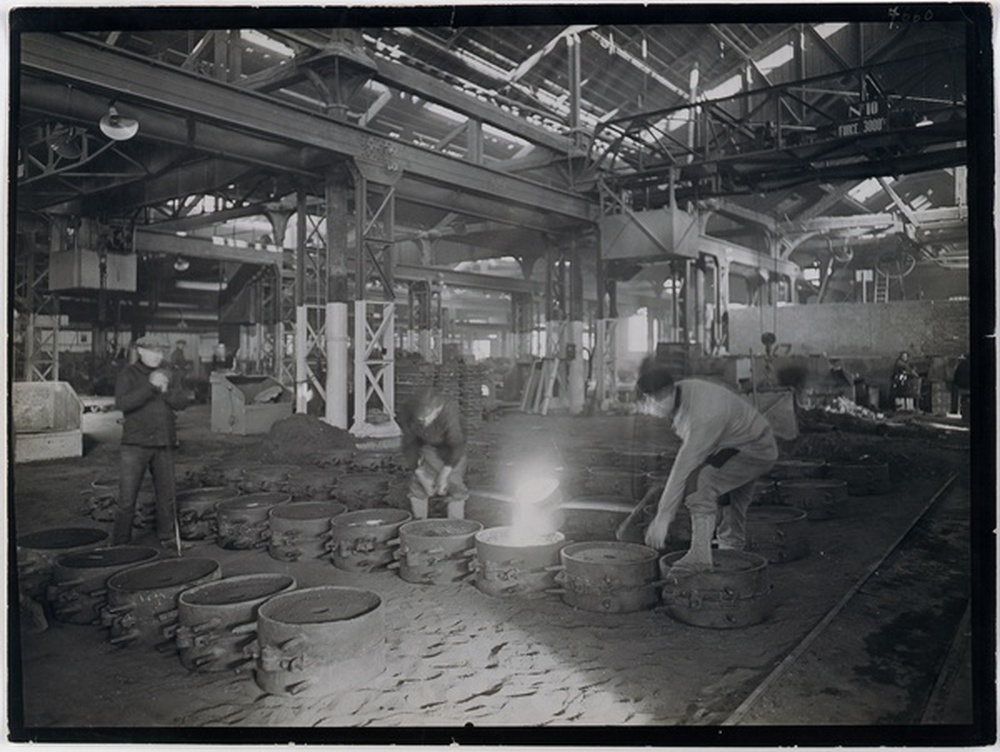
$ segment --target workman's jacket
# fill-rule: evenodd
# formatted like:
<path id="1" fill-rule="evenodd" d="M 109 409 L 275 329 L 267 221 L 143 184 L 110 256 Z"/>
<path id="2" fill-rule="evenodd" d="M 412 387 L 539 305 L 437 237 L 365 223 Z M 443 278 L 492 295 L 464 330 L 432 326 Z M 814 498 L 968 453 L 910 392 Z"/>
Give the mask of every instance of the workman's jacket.
<path id="1" fill-rule="evenodd" d="M 153 370 L 139 361 L 125 367 L 118 376 L 115 389 L 115 407 L 124 413 L 122 444 L 149 447 L 173 447 L 176 442 L 175 410 L 183 409 L 188 403 L 187 396 L 172 377 L 167 392 L 163 393 L 148 381 Z"/>
<path id="2" fill-rule="evenodd" d="M 423 405 L 419 401 L 404 408 L 401 415 L 402 445 L 404 456 L 410 466 L 416 466 L 421 447 L 430 446 L 436 450 L 445 464 L 454 468 L 466 454 L 466 441 L 461 425 L 460 408 L 454 399 L 445 399 L 442 410 L 430 424 L 425 426 L 417 419 Z"/>
<path id="3" fill-rule="evenodd" d="M 674 430 L 683 442 L 674 463 L 664 493 L 667 506 L 662 508 L 674 508 L 682 501 L 688 477 L 720 450 L 731 450 L 718 456 L 722 457 L 734 450 L 745 453 L 757 459 L 773 461 L 777 459 L 778 452 L 770 423 L 751 404 L 725 387 L 710 382 L 694 379 L 685 379 L 674 383 L 675 397 L 672 419 Z"/>

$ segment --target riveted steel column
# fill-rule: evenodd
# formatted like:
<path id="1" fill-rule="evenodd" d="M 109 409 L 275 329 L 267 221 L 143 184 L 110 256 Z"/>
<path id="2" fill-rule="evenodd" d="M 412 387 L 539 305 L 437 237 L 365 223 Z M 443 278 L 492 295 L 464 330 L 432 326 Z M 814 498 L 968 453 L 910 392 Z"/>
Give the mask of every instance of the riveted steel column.
<path id="1" fill-rule="evenodd" d="M 355 193 L 355 252 L 357 257 L 356 280 L 354 354 L 354 414 L 350 431 L 358 436 L 397 437 L 401 431 L 395 421 L 395 339 L 394 335 L 395 297 L 393 286 L 393 256 L 396 185 L 402 175 L 398 160 L 396 142 L 371 136 L 366 139 L 365 154 L 350 161 Z"/>
<path id="2" fill-rule="evenodd" d="M 349 361 L 348 314 L 349 297 L 347 257 L 348 251 L 348 204 L 349 176 L 345 168 L 328 171 L 325 184 L 328 290 L 326 308 L 326 342 L 327 358 L 326 393 L 327 397 L 325 416 L 328 423 L 342 429 L 348 429 Z"/>
<path id="3" fill-rule="evenodd" d="M 575 233 L 570 237 L 569 256 L 569 324 L 567 332 L 568 406 L 571 414 L 577 415 L 583 412 L 585 400 L 585 372 L 583 358 L 583 289 L 582 256 L 579 233 Z"/>

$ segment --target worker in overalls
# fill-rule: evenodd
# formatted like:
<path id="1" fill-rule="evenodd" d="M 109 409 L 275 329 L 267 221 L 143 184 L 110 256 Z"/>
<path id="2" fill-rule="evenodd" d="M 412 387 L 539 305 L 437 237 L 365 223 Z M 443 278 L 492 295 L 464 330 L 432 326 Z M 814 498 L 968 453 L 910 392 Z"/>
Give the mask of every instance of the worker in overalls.
<path id="1" fill-rule="evenodd" d="M 466 442 L 461 425 L 461 414 L 457 402 L 431 390 L 424 390 L 416 395 L 413 400 L 400 411 L 400 425 L 403 436 L 403 452 L 408 465 L 414 469 L 409 489 L 409 500 L 414 518 L 423 519 L 431 515 L 430 503 L 433 498 L 443 498 L 448 519 L 463 519 L 468 492 L 464 482 L 464 474 L 467 463 Z"/>
<path id="2" fill-rule="evenodd" d="M 637 390 L 650 414 L 669 419 L 682 444 L 658 503 L 656 513 L 645 532 L 645 544 L 657 550 L 664 547 L 669 528 L 681 503 L 685 504 L 691 515 L 691 542 L 688 552 L 672 566 L 668 578 L 713 569 L 712 542 L 715 535 L 719 549 L 741 550 L 745 547 L 747 510 L 752 500 L 755 481 L 771 469 L 779 454 L 771 425 L 750 403 L 723 386 L 697 379 L 674 380 L 663 367 L 653 367 L 638 377 Z M 645 499 L 619 528 L 618 537 L 624 539 L 631 525 L 642 518 Z"/>

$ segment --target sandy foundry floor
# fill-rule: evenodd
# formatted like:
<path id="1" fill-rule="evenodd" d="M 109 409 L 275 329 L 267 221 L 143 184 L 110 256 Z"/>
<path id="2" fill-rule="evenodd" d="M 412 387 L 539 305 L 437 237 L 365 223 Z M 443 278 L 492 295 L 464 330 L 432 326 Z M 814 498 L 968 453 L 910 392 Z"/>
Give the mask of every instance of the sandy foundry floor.
<path id="1" fill-rule="evenodd" d="M 111 728 L 222 729 L 269 727 L 279 729 L 458 727 L 682 727 L 719 725 L 895 543 L 951 473 L 959 474 L 945 503 L 954 556 L 940 567 L 947 586 L 916 604 L 883 597 L 858 616 L 845 609 L 833 631 L 852 633 L 852 619 L 874 634 L 867 651 L 846 651 L 833 639 L 818 640 L 805 659 L 813 662 L 806 674 L 790 672 L 742 722 L 759 726 L 918 724 L 969 598 L 968 453 L 963 446 L 924 438 L 893 439 L 833 432 L 804 435 L 786 450 L 816 457 L 848 445 L 852 452 L 887 458 L 894 478 L 890 496 L 850 497 L 840 519 L 810 523 L 811 554 L 803 560 L 769 567 L 778 607 L 768 622 L 739 630 L 714 630 L 685 625 L 658 611 L 613 615 L 574 610 L 553 595 L 533 599 L 489 597 L 469 583 L 425 587 L 404 582 L 394 572 L 348 573 L 321 561 L 281 564 L 262 551 L 227 551 L 209 543 L 197 543 L 183 555 L 212 557 L 221 564 L 224 576 L 258 572 L 288 572 L 301 587 L 332 583 L 372 589 L 384 599 L 387 630 L 387 670 L 364 686 L 337 686 L 321 699 L 277 697 L 261 692 L 250 673 L 192 673 L 174 657 L 138 648 L 113 648 L 101 628 L 53 623 L 44 633 L 23 633 L 10 661 L 23 671 L 23 726 L 58 737 L 59 729 Z M 113 439 L 91 445 L 83 458 L 15 466 L 13 499 L 18 534 L 59 526 L 99 525 L 80 515 L 80 491 L 95 478 L 114 472 L 118 449 Z M 634 418 L 539 416 L 510 413 L 490 421 L 473 437 L 481 449 L 557 445 L 570 465 L 580 448 L 634 438 Z M 262 437 L 230 437 L 210 433 L 207 406 L 182 413 L 180 461 L 250 461 Z M 876 670 L 900 620 L 926 620 L 921 667 L 904 674 Z M 963 723 L 971 708 L 961 707 L 943 723 Z M 840 672 L 824 684 L 817 671 Z M 927 573 L 909 571 L 909 586 Z"/>

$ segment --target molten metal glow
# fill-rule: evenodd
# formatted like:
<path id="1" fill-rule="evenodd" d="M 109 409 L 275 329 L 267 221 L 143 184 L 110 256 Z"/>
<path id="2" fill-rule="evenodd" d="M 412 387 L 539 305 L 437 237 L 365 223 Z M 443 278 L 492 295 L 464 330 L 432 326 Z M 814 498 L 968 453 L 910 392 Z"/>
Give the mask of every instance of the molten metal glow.
<path id="1" fill-rule="evenodd" d="M 531 472 L 527 470 L 514 485 L 514 502 L 510 533 L 511 545 L 520 546 L 539 545 L 540 538 L 556 532 L 553 506 L 544 502 L 552 497 L 559 486 L 559 480 L 541 471 Z"/>
<path id="2" fill-rule="evenodd" d="M 538 504 L 551 496 L 559 486 L 559 481 L 551 476 L 533 474 L 522 479 L 515 487 L 514 497 L 519 506 Z"/>

